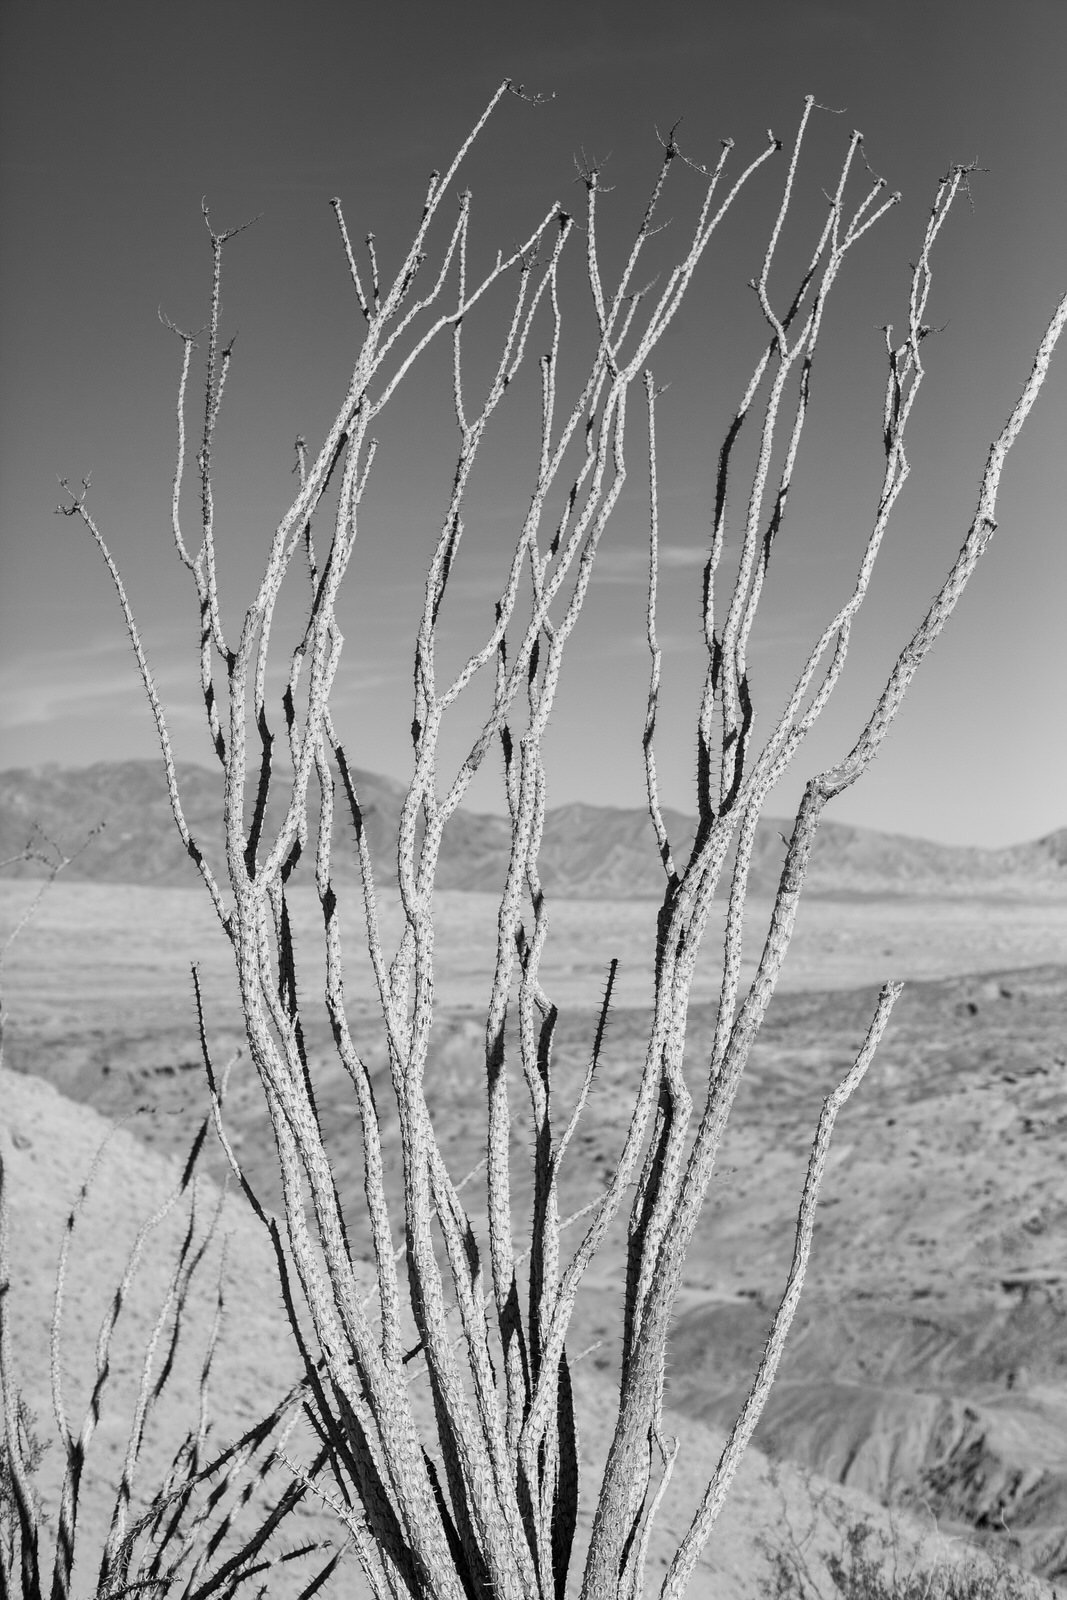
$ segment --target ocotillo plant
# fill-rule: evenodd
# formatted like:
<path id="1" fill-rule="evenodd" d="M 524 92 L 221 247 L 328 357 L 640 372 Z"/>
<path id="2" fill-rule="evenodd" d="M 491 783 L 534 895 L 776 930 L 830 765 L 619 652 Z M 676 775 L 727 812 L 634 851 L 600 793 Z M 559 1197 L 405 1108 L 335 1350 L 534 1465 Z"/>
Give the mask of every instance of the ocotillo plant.
<path id="1" fill-rule="evenodd" d="M 376 1596 L 557 1598 L 569 1591 L 579 1493 L 596 1507 L 579 1592 L 588 1600 L 644 1595 L 646 1551 L 678 1450 L 663 1428 L 664 1367 L 672 1308 L 739 1084 L 781 972 L 822 810 L 865 772 L 990 538 L 1003 462 L 1040 390 L 1067 308 L 1059 304 L 1020 399 L 990 453 L 963 546 L 850 751 L 807 781 L 753 981 L 741 983 L 741 944 L 757 819 L 836 690 L 877 556 L 909 469 L 905 438 L 923 378 L 933 250 L 969 170 L 959 166 L 939 182 L 912 272 L 902 335 L 885 330 L 884 470 L 851 594 L 817 636 L 784 707 L 760 735 L 747 666 L 769 565 L 784 529 L 808 417 L 811 376 L 830 299 L 851 252 L 895 202 L 850 136 L 794 291 L 784 299 L 769 288 L 814 106 L 809 100 L 788 152 L 774 138 L 734 177 L 730 144 L 708 170 L 683 157 L 673 132 L 617 282 L 608 281 L 600 241 L 603 181 L 594 163 L 582 168 L 583 217 L 554 204 L 521 243 L 479 275 L 471 265 L 472 196 L 455 185 L 470 148 L 513 86 L 502 84 L 446 172 L 432 174 L 409 249 L 389 282 L 372 236 L 354 249 L 339 199 L 332 203 L 363 328 L 346 390 L 317 449 L 296 443 L 299 490 L 275 528 L 259 587 L 231 636 L 219 597 L 213 464 L 215 433 L 234 350 L 220 331 L 220 272 L 232 231 L 209 229 L 213 259 L 195 542 L 185 520 L 187 402 L 196 338 L 182 331 L 172 534 L 200 606 L 199 688 L 221 779 L 222 847 L 189 833 L 163 709 L 116 564 L 81 487 L 61 509 L 87 526 L 111 571 L 156 721 L 175 822 L 232 947 L 249 1046 L 276 1140 L 285 1208 L 277 1253 L 293 1279 L 292 1326 L 306 1356 L 308 1404 L 331 1454 L 330 1497 Z M 538 869 L 548 782 L 543 746 L 565 658 L 630 468 L 635 408 L 648 480 L 647 703 L 643 744 L 651 843 L 662 863 L 651 1018 L 627 1134 L 606 1187 L 573 1232 L 563 1230 L 558 1193 L 604 1045 L 594 1026 L 582 1090 L 562 1105 L 552 1066 L 558 1011 L 540 978 L 552 912 Z M 720 451 L 698 615 L 707 662 L 695 725 L 697 837 L 683 858 L 669 832 L 657 785 L 656 734 L 661 696 L 656 348 L 694 290 L 693 276 L 743 189 L 779 157 L 785 169 L 755 285 L 765 339 Z M 450 340 L 457 449 L 413 647 L 412 761 L 394 863 L 373 858 L 352 757 L 330 703 L 345 658 L 338 606 L 343 583 L 359 581 L 361 516 L 391 402 L 436 342 Z M 435 884 L 445 832 L 490 752 L 499 752 L 511 837 L 484 1033 L 484 1230 L 479 1230 L 444 1156 L 433 1116 Z M 490 622 L 452 674 L 440 665 L 449 591 L 464 563 L 464 514 L 473 471 L 521 372 L 536 363 L 540 417 L 529 443 L 529 485 Z M 322 1003 L 361 1129 L 366 1217 L 378 1282 L 372 1306 L 361 1293 L 305 1041 L 312 999 L 300 989 L 288 898 L 310 854 L 322 913 L 326 979 Z M 836 1115 L 867 1071 L 901 985 L 885 983 L 854 1065 L 823 1105 L 800 1201 L 792 1266 L 751 1391 L 659 1590 L 665 1600 L 683 1595 L 772 1384 L 809 1260 L 818 1190 Z M 584 1277 L 623 1207 L 629 1214 L 615 1433 L 600 1481 L 586 1482 L 575 1422 L 567 1336 Z M 338 875 L 341 818 L 351 823 L 362 889 L 362 917 L 389 1064 L 388 1091 L 376 1090 L 346 1008 Z M 691 987 L 717 895 L 727 905 L 717 1014 L 710 1054 L 698 1064 L 685 1051 Z M 701 184 L 694 218 L 672 269 L 646 284 L 639 275 L 678 173 Z M 511 304 L 488 386 L 472 400 L 467 340 L 492 291 Z M 288 645 L 280 706 L 267 703 L 281 595 L 301 585 L 307 622 Z M 592 335 L 571 341 L 561 277 L 576 247 L 583 254 Z M 486 685 L 487 708 L 463 759 L 448 767 L 443 732 Z M 395 869 L 404 928 L 394 949 L 383 942 L 375 885 Z M 399 1136 L 404 1214 L 391 1210 L 382 1160 L 385 1129 Z M 408 1381 L 414 1365 L 429 1375 L 434 1426 L 420 1435 Z M 516 1217 L 516 1161 L 529 1162 L 530 1214 Z M 755 443 L 741 495 L 733 494 L 741 433 Z M 282 819 L 268 829 L 268 799 L 282 793 Z M 728 506 L 744 502 L 733 542 Z"/>

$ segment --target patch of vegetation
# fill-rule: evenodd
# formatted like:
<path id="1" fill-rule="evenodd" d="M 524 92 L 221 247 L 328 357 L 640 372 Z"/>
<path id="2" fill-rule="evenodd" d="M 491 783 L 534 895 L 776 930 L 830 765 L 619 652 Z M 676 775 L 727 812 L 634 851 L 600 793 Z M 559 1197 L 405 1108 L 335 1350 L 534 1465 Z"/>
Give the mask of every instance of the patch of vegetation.
<path id="1" fill-rule="evenodd" d="M 0 1553 L 0 1574 L 5 1568 L 5 1556 L 13 1552 L 18 1516 L 11 1451 L 6 1439 L 0 1437 Z M 49 1443 L 40 1439 L 36 1431 L 37 1417 L 20 1393 L 14 1397 L 14 1427 L 22 1464 L 32 1474 L 39 1467 Z M 43 1516 L 39 1501 L 34 1495 L 33 1508 L 38 1515 Z"/>
<path id="2" fill-rule="evenodd" d="M 767 1600 L 1045 1600 L 1056 1592 L 1044 1581 L 988 1554 L 957 1564 L 931 1562 L 891 1515 L 888 1530 L 877 1525 L 868 1515 L 851 1516 L 847 1507 L 833 1501 L 809 1479 L 806 1486 L 814 1512 L 823 1512 L 837 1531 L 831 1548 L 819 1548 L 814 1522 L 802 1534 L 792 1525 L 783 1495 L 781 1526 L 787 1531 L 784 1545 L 761 1535 L 756 1542 L 771 1569 L 761 1589 Z"/>

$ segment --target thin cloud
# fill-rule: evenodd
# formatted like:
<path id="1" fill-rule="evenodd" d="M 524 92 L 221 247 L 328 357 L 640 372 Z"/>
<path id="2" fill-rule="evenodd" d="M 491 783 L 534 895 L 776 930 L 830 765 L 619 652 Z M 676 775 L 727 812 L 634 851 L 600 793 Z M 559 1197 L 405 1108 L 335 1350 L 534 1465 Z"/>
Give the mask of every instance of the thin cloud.
<path id="1" fill-rule="evenodd" d="M 596 560 L 594 583 L 598 580 L 603 583 L 634 583 L 647 584 L 649 567 L 649 555 L 646 547 L 609 547 L 599 551 Z M 701 570 L 707 559 L 707 552 L 699 546 L 660 544 L 658 554 L 660 571 L 687 570 Z"/>
<path id="2" fill-rule="evenodd" d="M 0 727 L 13 731 L 63 722 L 71 717 L 115 718 L 148 704 L 128 639 L 122 633 L 111 637 L 102 635 L 80 644 L 25 651 L 6 662 L 0 675 Z M 183 649 L 180 656 L 156 650 L 149 658 L 154 681 L 169 723 L 203 723 L 204 707 L 199 693 L 196 659 Z M 335 704 L 350 703 L 361 695 L 377 693 L 388 684 L 400 681 L 406 674 L 343 660 L 333 698 Z M 268 696 L 277 703 L 288 678 L 288 662 L 272 661 L 267 672 Z"/>
<path id="3" fill-rule="evenodd" d="M 76 678 L 47 684 L 17 677 L 16 673 L 5 673 L 3 678 L 16 680 L 12 682 L 0 682 L 0 724 L 10 730 L 45 725 L 65 719 L 76 709 L 80 717 L 90 713 L 113 715 L 116 701 L 136 701 L 138 684 L 130 682 L 129 675 L 116 673 L 109 675 L 97 675 L 91 683 Z"/>
<path id="4" fill-rule="evenodd" d="M 139 690 L 139 679 L 126 636 L 99 635 L 78 645 L 56 645 L 24 652 L 6 661 L 0 676 L 0 725 L 13 729 L 46 724 L 68 716 L 75 707 L 81 716 L 91 709 L 108 705 Z"/>

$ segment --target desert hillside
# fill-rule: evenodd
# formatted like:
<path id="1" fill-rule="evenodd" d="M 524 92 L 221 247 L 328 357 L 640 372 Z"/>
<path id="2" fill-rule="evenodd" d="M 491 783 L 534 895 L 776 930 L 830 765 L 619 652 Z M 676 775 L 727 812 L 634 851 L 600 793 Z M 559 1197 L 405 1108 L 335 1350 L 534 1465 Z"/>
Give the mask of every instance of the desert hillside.
<path id="1" fill-rule="evenodd" d="M 756 1441 L 775 1458 L 818 1478 L 931 1516 L 950 1540 L 986 1540 L 1056 1582 L 1067 1581 L 1067 1283 L 1067 1204 L 1061 1151 L 1067 1122 L 1067 968 L 1046 966 L 908 984 L 863 1091 L 841 1118 L 820 1209 L 813 1262 L 791 1344 Z M 189 1021 L 164 1023 L 144 988 L 117 1013 L 102 1007 L 96 1028 L 56 1032 L 65 1001 L 18 965 L 9 972 L 9 1059 L 20 1071 L 5 1076 L 3 1125 L 19 1266 L 12 1305 L 34 1304 L 37 1323 L 15 1348 L 37 1351 L 34 1409 L 49 1417 L 43 1338 L 62 1217 L 105 1129 L 93 1106 L 130 1119 L 116 1136 L 78 1235 L 86 1310 L 68 1294 L 68 1328 L 83 1368 L 104 1300 L 136 1223 L 161 1193 L 160 1156 L 174 1169 L 202 1112 L 202 1074 Z M 703 1222 L 689 1255 L 673 1345 L 668 1395 L 694 1451 L 677 1481 L 683 1506 L 735 1414 L 785 1279 L 797 1199 L 820 1101 L 851 1060 L 871 1013 L 873 989 L 784 992 L 774 1001 L 737 1104 Z M 229 1293 L 226 1322 L 240 1348 L 257 1352 L 240 1383 L 222 1379 L 215 1389 L 248 1425 L 256 1395 L 275 1395 L 291 1371 L 262 1240 L 237 1202 L 226 1202 L 232 1259 L 250 1274 Z M 563 1168 L 561 1208 L 573 1213 L 599 1193 L 621 1143 L 643 1046 L 645 1014 L 635 1007 L 612 1011 L 602 1069 L 573 1157 Z M 467 1173 L 479 1158 L 481 1023 L 469 1007 L 440 1016 L 427 1092 L 452 1172 Z M 625 1234 L 616 1229 L 590 1278 L 575 1328 L 575 1349 L 598 1346 L 580 1366 L 589 1448 L 595 1460 L 615 1366 Z M 307 1039 L 317 1098 L 357 1254 L 369 1254 L 349 1095 L 323 1025 L 312 1022 Z M 724 1528 L 708 1559 L 725 1584 L 713 1592 L 749 1600 L 753 1531 L 780 1526 L 764 1464 L 757 1458 Z M 244 1059 L 234 1069 L 227 1112 L 231 1140 L 262 1199 L 277 1205 L 275 1158 L 255 1079 Z M 572 1008 L 559 1022 L 556 1077 L 564 1105 L 577 1092 L 594 1019 Z M 364 1009 L 352 1018 L 384 1105 L 388 1103 L 386 1060 Z M 713 1029 L 713 1008 L 698 1003 L 690 1015 L 690 1060 L 697 1075 Z M 387 1182 L 399 1206 L 395 1132 L 386 1122 Z M 220 1061 L 240 1039 L 230 1026 L 211 1027 Z M 791 1525 L 830 1528 L 802 1497 Z M 519 1217 L 532 1197 L 520 1175 L 512 1192 Z M 485 1226 L 476 1187 L 465 1196 L 476 1228 Z M 79 1103 L 66 1101 L 33 1075 L 59 1082 Z M 91 968 L 94 944 L 87 928 L 79 940 Z M 207 1169 L 221 1176 L 219 1152 L 207 1149 Z M 47 935 L 37 952 L 62 949 Z M 260 1321 L 243 1325 L 243 1305 Z"/>
<path id="2" fill-rule="evenodd" d="M 106 824 L 68 868 L 68 879 L 174 886 L 195 884 L 197 877 L 174 828 L 159 761 L 136 761 L 77 768 L 48 767 L 0 771 L 0 861 L 17 856 L 38 829 L 65 852 L 73 852 L 100 823 Z M 808 893 L 815 896 L 988 894 L 1011 897 L 1067 897 L 1067 828 L 1033 842 L 996 850 L 956 847 L 824 821 L 819 832 L 808 880 Z M 649 820 L 645 812 L 574 804 L 547 811 L 540 865 L 545 889 L 558 897 L 625 900 L 662 894 L 663 877 Z M 509 827 L 503 818 L 460 809 L 446 828 L 437 882 L 441 890 L 492 891 L 502 883 L 508 857 Z M 355 772 L 363 820 L 381 886 L 395 882 L 396 830 L 404 791 L 396 781 L 366 772 Z M 179 768 L 183 804 L 191 831 L 210 859 L 218 851 L 222 786 L 219 772 L 188 765 Z M 759 825 L 751 884 L 755 894 L 771 894 L 777 884 L 789 823 L 768 818 Z M 694 819 L 669 811 L 664 817 L 677 855 L 683 856 L 695 833 Z M 333 867 L 341 878 L 355 872 L 351 820 L 343 819 Z M 277 806 L 268 804 L 266 831 L 278 820 Z M 20 871 L 40 871 L 32 862 Z"/>
<path id="3" fill-rule="evenodd" d="M 853 1060 L 885 978 L 909 980 L 869 1075 L 837 1127 L 800 1314 L 752 1454 L 705 1563 L 695 1595 L 757 1600 L 781 1542 L 803 1538 L 810 1553 L 842 1548 L 842 1518 L 871 1517 L 881 1531 L 908 1512 L 941 1530 L 940 1554 L 981 1544 L 1067 1586 L 1067 1187 L 1062 1156 L 1067 1123 L 1067 869 L 1063 835 L 1008 851 L 961 851 L 826 825 L 782 981 L 752 1054 L 687 1267 L 672 1344 L 668 1399 L 683 1446 L 652 1562 L 663 1566 L 736 1415 L 785 1279 L 810 1140 L 823 1099 Z M 154 766 L 0 775 L 4 854 L 21 852 L 33 825 L 68 850 L 103 816 L 109 825 L 57 882 L 0 881 L 4 1072 L 0 1124 L 12 1222 L 11 1308 L 21 1383 L 48 1436 L 47 1326 L 62 1222 L 111 1120 L 119 1121 L 79 1221 L 65 1313 L 64 1380 L 75 1416 L 87 1397 L 96 1330 L 138 1224 L 168 1187 L 203 1112 L 203 1075 L 188 970 L 197 963 L 210 1046 L 219 1064 L 244 1045 L 230 948 L 180 849 Z M 655 862 L 640 814 L 573 807 L 551 816 L 545 850 L 551 929 L 540 978 L 559 1010 L 552 1071 L 565 1114 L 585 1074 L 608 959 L 620 962 L 598 1078 L 560 1179 L 563 1214 L 577 1212 L 601 1191 L 622 1143 L 645 1048 L 656 920 L 636 862 Z M 436 1016 L 426 1088 L 445 1159 L 459 1176 L 483 1155 L 485 1006 L 496 941 L 496 900 L 486 891 L 503 863 L 500 819 L 458 817 L 446 884 L 434 898 Z M 265 1240 L 242 1203 L 229 1197 L 222 1213 L 229 1244 L 224 1348 L 212 1387 L 220 1441 L 247 1427 L 295 1375 Z M 370 1258 L 351 1095 L 322 1004 L 321 911 L 313 887 L 295 882 L 288 899 L 309 1064 L 356 1256 Z M 620 1224 L 591 1271 L 574 1329 L 583 1435 L 593 1467 L 607 1449 L 626 1243 Z M 146 1261 L 123 1317 L 113 1368 L 118 1409 L 100 1427 L 85 1485 L 88 1548 L 102 1536 L 140 1356 L 165 1284 L 177 1221 Z M 348 1019 L 382 1104 L 390 1199 L 402 1211 L 386 1052 L 357 894 L 341 897 Z M 180 1362 L 152 1420 L 142 1484 L 162 1471 L 197 1403 L 198 1363 L 213 1307 L 214 1253 L 190 1306 Z M 265 1204 L 279 1202 L 273 1140 L 253 1070 L 238 1056 L 227 1105 L 230 1140 Z M 698 1094 L 706 1077 L 722 951 L 722 907 L 710 916 L 688 1011 L 686 1070 Z M 754 973 L 782 846 L 772 823 L 761 838 L 740 980 Z M 400 790 L 363 774 L 364 820 L 380 859 L 388 861 Z M 191 823 L 209 837 L 218 796 L 212 773 L 184 773 Z M 377 910 L 387 952 L 403 933 L 397 891 L 385 884 Z M 517 1132 L 513 1199 L 520 1225 L 532 1198 Z M 309 1531 L 336 1538 L 333 1516 L 308 1498 L 299 1513 Z M 205 1218 L 225 1164 L 211 1141 L 205 1151 Z M 42 1465 L 42 1494 L 54 1511 L 60 1452 L 55 1444 Z M 485 1229 L 484 1200 L 475 1184 L 464 1194 L 476 1232 Z"/>
<path id="4" fill-rule="evenodd" d="M 11 1318 L 18 1383 L 37 1419 L 36 1432 L 47 1445 L 37 1484 L 54 1531 L 61 1464 L 53 1423 L 47 1357 L 56 1263 L 65 1218 L 104 1140 L 108 1140 L 76 1226 L 63 1314 L 62 1366 L 65 1401 L 72 1421 L 79 1426 L 88 1397 L 96 1332 L 139 1225 L 175 1187 L 181 1164 L 146 1148 L 129 1126 L 116 1129 L 90 1110 L 67 1100 L 41 1079 L 0 1071 L 3 1116 L 0 1144 L 5 1169 L 11 1240 L 10 1290 L 5 1303 Z M 221 1224 L 187 1304 L 174 1370 L 150 1419 L 139 1473 L 142 1493 L 156 1487 L 186 1429 L 196 1423 L 201 1358 L 209 1336 L 220 1270 L 225 1296 L 223 1331 L 210 1388 L 211 1439 L 230 1442 L 259 1419 L 297 1376 L 299 1366 L 286 1336 L 266 1236 L 242 1204 L 225 1199 Z M 928 1562 L 954 1559 L 952 1547 L 905 1522 L 891 1531 L 884 1511 L 859 1492 L 838 1490 L 790 1467 L 772 1468 L 758 1451 L 751 1450 L 694 1581 L 696 1596 L 714 1593 L 721 1600 L 756 1600 L 771 1578 L 770 1560 L 786 1521 L 809 1537 L 811 1550 L 840 1546 L 840 1524 L 868 1519 L 904 1551 L 916 1546 Z M 117 1484 L 141 1363 L 185 1225 L 185 1213 L 171 1216 L 157 1231 L 125 1305 L 112 1351 L 113 1379 L 105 1394 L 102 1425 L 92 1440 L 84 1480 L 73 1594 L 88 1597 Z M 661 1572 L 722 1446 L 721 1431 L 671 1414 L 667 1426 L 681 1435 L 682 1449 L 649 1563 L 649 1579 Z M 610 1383 L 589 1360 L 576 1368 L 576 1392 L 586 1457 L 594 1466 L 606 1451 Z M 285 1529 L 273 1552 L 313 1539 L 335 1549 L 340 1540 L 336 1517 L 309 1495 Z M 270 1600 L 290 1600 L 315 1568 L 311 1559 L 271 1569 Z M 324 1593 L 360 1600 L 367 1594 L 355 1560 L 348 1556 Z M 286 1482 L 285 1472 L 275 1466 L 245 1512 L 247 1526 Z M 219 1195 L 209 1181 L 200 1194 L 201 1238 Z M 285 1447 L 291 1460 L 306 1460 L 311 1448 L 306 1430 L 291 1437 Z M 423 1427 L 430 1421 L 430 1405 L 416 1383 L 416 1412 Z M 589 1504 L 585 1504 L 580 1537 L 588 1538 Z"/>

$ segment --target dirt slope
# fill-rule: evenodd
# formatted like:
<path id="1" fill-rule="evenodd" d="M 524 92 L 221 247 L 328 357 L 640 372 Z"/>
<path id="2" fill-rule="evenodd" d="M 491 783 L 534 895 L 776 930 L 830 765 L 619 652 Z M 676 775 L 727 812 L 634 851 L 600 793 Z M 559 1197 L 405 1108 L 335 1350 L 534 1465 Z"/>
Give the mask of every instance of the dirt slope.
<path id="1" fill-rule="evenodd" d="M 959 976 L 958 963 L 1062 945 L 1062 925 L 1043 912 L 1026 930 L 1007 904 L 938 920 L 945 902 L 907 902 L 901 918 L 857 901 L 797 930 L 798 987 L 775 998 L 743 1086 L 701 1229 L 690 1254 L 669 1380 L 676 1406 L 714 1428 L 693 1451 L 698 1467 L 714 1459 L 714 1429 L 729 1426 L 784 1278 L 797 1197 L 820 1101 L 851 1061 L 874 1007 L 871 987 L 821 991 L 813 986 L 828 967 L 855 982 L 927 965 L 953 976 L 908 984 L 867 1082 L 839 1123 L 800 1321 L 760 1439 L 770 1449 L 851 1485 L 933 1506 L 946 1530 L 1004 1539 L 1046 1574 L 1062 1573 L 1067 1506 L 1063 1451 L 1067 1344 L 1062 1274 L 1067 1255 L 1067 1196 L 1062 1151 L 1067 1122 L 1067 967 L 1050 965 Z M 185 1148 L 200 1106 L 201 1072 L 190 1014 L 185 948 L 197 955 L 202 934 L 222 956 L 203 967 L 213 1047 L 222 1061 L 237 1038 L 226 949 L 209 919 L 192 929 L 185 891 L 58 883 L 8 955 L 5 968 L 6 1060 L 26 1074 L 46 1074 L 84 1104 L 51 1132 L 9 1134 L 12 1169 L 31 1179 L 21 1285 L 40 1296 L 39 1344 L 63 1213 L 102 1133 L 88 1105 L 119 1115 L 141 1104 L 155 1108 L 114 1139 L 125 1171 L 114 1215 L 82 1257 L 97 1307 L 78 1336 L 90 1338 L 133 1227 L 141 1181 L 157 1170 L 147 1142 L 172 1158 Z M 484 920 L 487 901 L 459 894 L 442 898 L 442 1007 L 428 1084 L 451 1169 L 465 1173 L 479 1156 L 484 994 L 469 906 Z M 587 1121 L 563 1170 L 563 1207 L 574 1211 L 602 1186 L 623 1137 L 646 1034 L 640 984 L 623 979 Z M 586 996 L 604 981 L 593 947 L 602 935 L 630 939 L 627 907 L 571 903 L 553 914 L 562 949 L 547 980 L 564 1003 L 556 1043 L 558 1085 L 565 1105 L 583 1073 L 593 1026 Z M 577 1327 L 576 1348 L 604 1341 L 580 1370 L 592 1457 L 605 1448 L 603 1383 L 613 1378 L 623 1240 L 611 1240 Z M 348 1095 L 314 1006 L 318 980 L 302 965 L 309 1045 L 321 1111 L 358 1242 L 361 1184 Z M 271 1143 L 248 1064 L 237 1066 L 229 1110 L 233 1137 L 266 1200 L 276 1195 Z M 699 985 L 688 1034 L 688 1071 L 700 1084 L 714 1017 Z M 386 1068 L 372 1011 L 354 982 L 351 1018 L 373 1072 Z M 31 885 L 4 886 L 0 932 L 15 921 Z M 239 1292 L 265 1317 L 278 1297 L 259 1280 Z M 9 1133 L 26 1078 L 7 1078 L 3 1127 Z M 270 1339 L 254 1330 L 249 1347 L 269 1352 Z M 278 1380 L 271 1360 L 256 1396 Z M 48 1418 L 47 1384 L 41 1378 L 39 1413 Z M 777 1526 L 770 1495 L 758 1516 Z M 53 1218 L 50 1249 L 39 1226 Z M 218 1390 L 239 1398 L 239 1381 Z M 516 1207 L 530 1197 L 517 1181 Z M 52 1096 L 50 1116 L 68 1104 Z"/>
<path id="2" fill-rule="evenodd" d="M 56 1255 L 67 1209 L 110 1126 L 90 1109 L 66 1100 L 41 1079 L 0 1072 L 0 1145 L 8 1175 L 12 1254 L 10 1304 L 21 1387 L 37 1415 L 40 1436 L 52 1436 L 47 1367 L 47 1345 Z M 79 1422 L 89 1383 L 96 1330 L 113 1286 L 121 1274 L 138 1222 L 172 1189 L 177 1163 L 146 1148 L 127 1127 L 112 1134 L 77 1229 L 64 1311 L 63 1374 L 69 1414 Z M 836 1493 L 788 1467 L 772 1470 L 758 1451 L 751 1451 L 694 1580 L 694 1595 L 730 1600 L 756 1600 L 769 1576 L 768 1555 L 758 1544 L 761 1533 L 774 1545 L 788 1526 L 811 1535 L 811 1549 L 840 1547 L 839 1519 L 872 1518 L 876 1527 L 888 1527 L 884 1514 L 862 1495 L 848 1489 Z M 293 1377 L 296 1367 L 282 1322 L 265 1237 L 237 1202 L 227 1199 L 225 1207 L 227 1318 L 211 1396 L 215 1431 L 221 1440 L 243 1430 Z M 156 1234 L 123 1314 L 113 1362 L 115 1380 L 86 1467 L 80 1564 L 76 1567 L 75 1596 L 87 1600 L 120 1466 L 141 1355 L 160 1303 L 181 1227 L 177 1219 Z M 197 1375 L 213 1311 L 213 1279 L 219 1259 L 216 1246 L 200 1293 L 192 1296 L 175 1372 L 147 1432 L 142 1483 L 156 1482 L 197 1406 Z M 722 1433 L 669 1412 L 666 1425 L 682 1437 L 680 1458 L 649 1561 L 649 1581 L 662 1571 L 721 1447 Z M 611 1394 L 591 1363 L 578 1363 L 575 1382 L 586 1456 L 595 1467 L 607 1448 Z M 305 1504 L 287 1538 L 337 1538 L 336 1521 L 322 1506 Z M 50 1444 L 38 1481 L 46 1507 L 54 1519 L 57 1503 L 58 1445 Z M 358 1600 L 366 1591 L 350 1557 L 328 1592 Z M 268 1593 L 280 1600 L 297 1593 L 298 1569 L 274 1567 Z M 952 1561 L 959 1554 L 943 1540 L 919 1537 L 924 1560 Z M 583 1503 L 579 1541 L 588 1539 L 590 1507 Z M 307 1442 L 297 1435 L 287 1448 L 299 1460 Z M 908 1549 L 913 1536 L 906 1525 L 892 1537 Z M 207 1185 L 205 1216 L 215 1196 Z"/>

